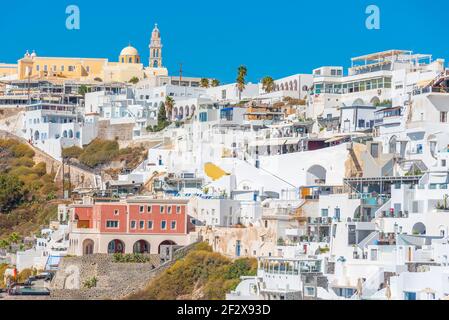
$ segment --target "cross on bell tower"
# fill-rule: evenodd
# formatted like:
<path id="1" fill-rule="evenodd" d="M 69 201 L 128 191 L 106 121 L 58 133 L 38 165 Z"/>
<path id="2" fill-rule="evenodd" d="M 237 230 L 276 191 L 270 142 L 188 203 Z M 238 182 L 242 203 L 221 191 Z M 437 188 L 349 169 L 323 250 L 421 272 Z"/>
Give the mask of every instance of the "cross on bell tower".
<path id="1" fill-rule="evenodd" d="M 163 45 L 162 45 L 160 32 L 156 23 L 155 26 L 152 32 L 151 41 L 149 46 L 150 50 L 150 54 L 149 65 L 152 68 L 162 68 L 162 49 Z"/>

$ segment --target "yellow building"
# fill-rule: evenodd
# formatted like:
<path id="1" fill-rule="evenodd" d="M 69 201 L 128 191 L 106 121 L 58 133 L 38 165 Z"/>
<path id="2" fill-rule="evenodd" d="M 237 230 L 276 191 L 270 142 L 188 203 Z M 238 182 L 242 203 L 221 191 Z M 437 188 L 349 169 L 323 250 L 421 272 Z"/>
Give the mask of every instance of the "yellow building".
<path id="1" fill-rule="evenodd" d="M 0 78 L 9 76 L 16 75 L 17 74 L 18 66 L 15 64 L 10 64 L 0 63 Z"/>
<path id="2" fill-rule="evenodd" d="M 18 78 L 22 80 L 30 78 L 35 79 L 57 78 L 82 81 L 85 80 L 97 80 L 106 81 L 127 82 L 134 77 L 141 79 L 144 77 L 144 68 L 142 64 L 137 62 L 141 60 L 136 49 L 135 54 L 131 54 L 130 47 L 126 47 L 120 56 L 120 60 L 125 62 L 109 62 L 108 59 L 94 58 L 74 58 L 52 57 L 40 57 L 35 54 L 26 54 L 23 58 L 18 61 Z"/>
<path id="3" fill-rule="evenodd" d="M 168 70 L 162 66 L 162 45 L 160 32 L 156 24 L 152 33 L 150 45 L 150 56 L 149 67 L 145 68 L 141 60 L 138 50 L 130 45 L 126 47 L 121 51 L 117 62 L 109 62 L 108 59 L 96 58 L 77 58 L 55 57 L 40 57 L 34 52 L 31 54 L 27 51 L 23 58 L 19 60 L 17 65 L 11 65 L 4 68 L 6 75 L 17 74 L 19 80 L 34 79 L 64 79 L 82 81 L 100 80 L 106 82 L 128 82 L 135 77 L 142 79 L 156 76 L 168 76 Z M 0 76 L 2 76 L 2 68 L 0 63 Z"/>

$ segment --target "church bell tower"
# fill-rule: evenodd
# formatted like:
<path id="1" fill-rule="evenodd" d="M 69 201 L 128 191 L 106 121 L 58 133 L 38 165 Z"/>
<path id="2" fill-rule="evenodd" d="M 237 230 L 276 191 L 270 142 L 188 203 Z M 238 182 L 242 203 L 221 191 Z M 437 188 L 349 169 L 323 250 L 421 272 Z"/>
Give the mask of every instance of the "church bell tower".
<path id="1" fill-rule="evenodd" d="M 155 26 L 152 32 L 151 41 L 149 46 L 150 50 L 150 54 L 149 65 L 150 68 L 161 68 L 163 67 L 162 62 L 162 48 L 161 37 L 159 29 L 157 24 L 155 24 Z"/>

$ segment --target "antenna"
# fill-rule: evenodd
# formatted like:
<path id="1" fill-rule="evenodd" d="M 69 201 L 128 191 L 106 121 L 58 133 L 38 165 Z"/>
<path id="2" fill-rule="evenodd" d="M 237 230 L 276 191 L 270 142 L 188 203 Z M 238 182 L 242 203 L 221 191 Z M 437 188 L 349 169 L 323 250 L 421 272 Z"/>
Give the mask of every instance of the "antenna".
<path id="1" fill-rule="evenodd" d="M 180 81 L 179 85 L 181 86 L 183 71 L 183 63 L 180 63 L 180 71 L 179 69 L 180 75 Z"/>

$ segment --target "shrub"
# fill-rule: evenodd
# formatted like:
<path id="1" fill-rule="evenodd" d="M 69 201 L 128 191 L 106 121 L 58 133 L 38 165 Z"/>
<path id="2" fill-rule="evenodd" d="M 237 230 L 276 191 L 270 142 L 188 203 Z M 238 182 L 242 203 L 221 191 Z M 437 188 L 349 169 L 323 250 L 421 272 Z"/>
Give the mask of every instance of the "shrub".
<path id="1" fill-rule="evenodd" d="M 83 287 L 87 289 L 91 289 L 96 287 L 98 282 L 98 279 L 95 277 L 93 277 L 88 279 L 83 283 Z"/>
<path id="2" fill-rule="evenodd" d="M 18 144 L 16 143 L 11 149 L 11 150 L 14 154 L 15 157 L 18 158 L 24 157 L 33 158 L 35 154 L 33 150 L 28 146 L 24 144 Z"/>
<path id="3" fill-rule="evenodd" d="M 256 275 L 257 269 L 257 259 L 240 259 L 233 261 L 217 253 L 212 252 L 211 247 L 206 243 L 200 243 L 182 259 L 177 261 L 175 264 L 153 280 L 146 289 L 130 297 L 130 299 L 169 300 L 191 296 L 195 291 L 195 299 L 199 293 L 202 299 L 209 300 L 224 299 L 226 294 L 230 291 L 235 289 L 240 282 L 240 277 Z"/>
<path id="4" fill-rule="evenodd" d="M 30 277 L 34 275 L 34 270 L 32 269 L 25 269 L 19 273 L 18 276 L 18 282 L 21 283 L 25 282 Z"/>
<path id="5" fill-rule="evenodd" d="M 116 263 L 145 263 L 150 261 L 150 257 L 142 254 L 135 253 L 131 254 L 127 254 L 115 253 L 113 256 L 113 261 Z"/>
<path id="6" fill-rule="evenodd" d="M 20 205 L 23 200 L 25 195 L 23 188 L 23 184 L 17 177 L 6 174 L 0 174 L 0 213 L 6 213 Z"/>
<path id="7" fill-rule="evenodd" d="M 31 168 L 32 167 L 36 164 L 34 162 L 31 158 L 27 157 L 20 157 L 22 158 L 17 158 L 12 160 L 11 163 L 12 166 L 22 166 Z"/>
<path id="8" fill-rule="evenodd" d="M 107 163 L 113 160 L 119 153 L 119 146 L 117 141 L 109 141 L 97 139 L 92 142 L 84 151 L 79 158 L 80 162 L 92 168 L 94 168 L 99 165 Z"/>
<path id="9" fill-rule="evenodd" d="M 62 151 L 62 157 L 67 158 L 69 158 L 78 159 L 81 155 L 83 153 L 83 149 L 77 146 L 72 146 L 74 147 L 64 148 Z"/>

